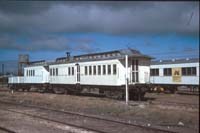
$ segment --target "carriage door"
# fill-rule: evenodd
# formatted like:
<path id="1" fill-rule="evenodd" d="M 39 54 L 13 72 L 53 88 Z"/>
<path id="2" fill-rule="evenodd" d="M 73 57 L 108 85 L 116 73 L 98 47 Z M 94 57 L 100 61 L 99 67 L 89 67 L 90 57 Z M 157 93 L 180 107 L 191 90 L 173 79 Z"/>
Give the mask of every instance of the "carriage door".
<path id="1" fill-rule="evenodd" d="M 132 77 L 132 83 L 139 82 L 138 68 L 138 61 L 139 60 L 136 59 L 132 60 L 132 68 L 131 73 L 132 75 L 131 79 Z"/>
<path id="2" fill-rule="evenodd" d="M 77 69 L 76 76 L 76 82 L 79 83 L 80 83 L 80 66 L 77 62 L 76 67 L 76 71 Z"/>

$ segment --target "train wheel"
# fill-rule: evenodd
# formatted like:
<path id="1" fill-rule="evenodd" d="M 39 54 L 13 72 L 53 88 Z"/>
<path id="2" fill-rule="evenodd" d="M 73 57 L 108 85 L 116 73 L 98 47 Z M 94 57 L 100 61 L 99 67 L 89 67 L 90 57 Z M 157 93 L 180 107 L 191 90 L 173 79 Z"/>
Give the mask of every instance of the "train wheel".
<path id="1" fill-rule="evenodd" d="M 64 94 L 65 93 L 65 89 L 63 88 L 53 88 L 54 93 L 59 94 Z"/>

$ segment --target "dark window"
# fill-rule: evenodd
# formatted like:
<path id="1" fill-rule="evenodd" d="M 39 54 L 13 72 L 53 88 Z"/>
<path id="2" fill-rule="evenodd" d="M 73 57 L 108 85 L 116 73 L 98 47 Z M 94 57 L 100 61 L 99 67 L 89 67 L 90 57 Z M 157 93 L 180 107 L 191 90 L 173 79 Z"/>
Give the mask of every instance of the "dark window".
<path id="1" fill-rule="evenodd" d="M 113 74 L 115 75 L 117 71 L 116 64 L 113 64 Z"/>
<path id="2" fill-rule="evenodd" d="M 196 67 L 192 67 L 192 75 L 196 75 Z"/>
<path id="3" fill-rule="evenodd" d="M 58 76 L 58 68 L 56 68 L 56 76 Z"/>
<path id="4" fill-rule="evenodd" d="M 88 74 L 87 67 L 86 65 L 85 67 L 85 75 L 87 75 Z"/>
<path id="5" fill-rule="evenodd" d="M 106 65 L 103 65 L 103 75 L 107 74 L 106 73 Z"/>
<path id="6" fill-rule="evenodd" d="M 72 67 L 72 75 L 74 75 L 74 67 Z"/>
<path id="7" fill-rule="evenodd" d="M 134 72 L 135 68 L 135 62 L 136 61 L 132 60 L 132 69 Z"/>
<path id="8" fill-rule="evenodd" d="M 68 68 L 68 74 L 70 77 L 71 74 L 71 70 L 69 66 Z"/>
<path id="9" fill-rule="evenodd" d="M 139 80 L 138 76 L 138 72 L 136 72 L 136 82 L 140 81 Z M 137 67 L 136 68 L 137 70 Z"/>
<path id="10" fill-rule="evenodd" d="M 196 75 L 196 67 L 184 67 L 186 68 L 182 68 L 182 75 L 185 76 L 192 76 Z"/>
<path id="11" fill-rule="evenodd" d="M 159 69 L 150 69 L 150 75 L 153 76 L 159 76 Z"/>
<path id="12" fill-rule="evenodd" d="M 33 76 L 35 76 L 35 70 L 33 70 Z"/>
<path id="13" fill-rule="evenodd" d="M 138 60 L 132 60 L 132 71 L 138 71 Z"/>
<path id="14" fill-rule="evenodd" d="M 93 66 L 93 75 L 96 75 L 96 66 Z"/>
<path id="15" fill-rule="evenodd" d="M 89 66 L 89 75 L 92 75 L 92 66 Z"/>
<path id="16" fill-rule="evenodd" d="M 186 73 L 186 68 L 182 68 L 182 75 L 184 75 L 185 77 Z"/>
<path id="17" fill-rule="evenodd" d="M 110 76 L 111 72 L 111 65 L 106 66 L 108 67 L 107 70 L 108 68 L 108 73 Z"/>
<path id="18" fill-rule="evenodd" d="M 55 76 L 55 69 L 53 67 L 53 76 Z"/>
<path id="19" fill-rule="evenodd" d="M 172 69 L 170 68 L 164 68 L 164 76 L 171 76 L 172 74 Z"/>
<path id="20" fill-rule="evenodd" d="M 136 64 L 136 72 L 138 69 L 138 60 L 135 60 Z"/>
<path id="21" fill-rule="evenodd" d="M 187 75 L 192 75 L 191 72 L 191 67 L 187 68 Z"/>
<path id="22" fill-rule="evenodd" d="M 28 76 L 28 70 L 26 70 L 26 76 Z"/>
<path id="23" fill-rule="evenodd" d="M 101 75 L 101 67 L 102 66 L 98 65 L 98 75 Z"/>

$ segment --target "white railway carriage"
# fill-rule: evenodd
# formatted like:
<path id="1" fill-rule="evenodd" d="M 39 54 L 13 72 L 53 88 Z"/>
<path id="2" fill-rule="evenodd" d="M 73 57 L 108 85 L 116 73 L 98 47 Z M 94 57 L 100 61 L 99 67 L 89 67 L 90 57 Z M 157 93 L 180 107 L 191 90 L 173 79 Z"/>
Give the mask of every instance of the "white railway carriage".
<path id="1" fill-rule="evenodd" d="M 151 71 L 150 82 L 155 85 L 164 86 L 164 88 L 168 88 L 165 86 L 169 86 L 171 89 L 173 85 L 176 89 L 179 86 L 191 86 L 195 87 L 199 86 L 199 59 L 195 58 L 197 59 L 187 59 L 167 60 L 153 61 L 151 62 L 150 71 Z"/>
<path id="2" fill-rule="evenodd" d="M 9 77 L 9 81 L 8 82 L 11 86 L 12 87 L 21 89 L 26 90 L 24 89 L 29 90 L 31 86 L 34 86 L 43 87 L 44 85 L 49 83 L 49 75 L 48 66 L 44 65 L 45 64 L 41 65 L 40 63 L 42 62 L 38 61 L 37 62 L 33 62 L 31 63 L 32 65 L 24 67 L 24 76 Z"/>
<path id="3" fill-rule="evenodd" d="M 27 89 L 29 90 L 32 86 L 40 88 L 44 90 L 52 90 L 56 92 L 67 92 L 67 93 L 79 91 L 83 91 L 83 89 L 89 90 L 98 89 L 102 93 L 109 92 L 109 94 L 113 92 L 120 92 L 118 94 L 122 97 L 125 93 L 125 85 L 127 81 L 129 85 L 130 95 L 136 96 L 143 97 L 145 93 L 144 85 L 148 84 L 150 79 L 150 63 L 151 57 L 142 54 L 138 51 L 131 49 L 124 49 L 120 50 L 98 53 L 88 54 L 70 57 L 68 52 L 67 57 L 57 58 L 55 62 L 48 62 L 42 61 L 32 62 L 24 68 L 24 76 L 13 77 L 9 78 L 9 83 L 11 88 L 18 89 Z M 125 57 L 128 57 L 128 59 L 125 61 Z"/>
<path id="4" fill-rule="evenodd" d="M 116 87 L 120 88 L 124 88 L 126 79 L 125 78 L 125 73 L 128 68 L 128 76 L 129 85 L 141 84 L 145 84 L 149 83 L 150 75 L 150 57 L 142 54 L 138 51 L 131 49 L 126 49 L 122 50 L 112 51 L 107 52 L 75 56 L 71 58 L 68 57 L 58 58 L 54 64 L 49 65 L 50 77 L 50 84 L 52 88 L 56 88 L 57 90 L 63 88 L 66 90 L 69 88 L 72 88 L 72 85 L 75 85 L 79 87 L 95 88 L 101 88 L 100 91 L 110 88 L 116 89 Z M 125 55 L 129 56 L 128 57 L 128 67 L 125 67 Z M 66 61 L 67 58 L 67 63 Z"/>

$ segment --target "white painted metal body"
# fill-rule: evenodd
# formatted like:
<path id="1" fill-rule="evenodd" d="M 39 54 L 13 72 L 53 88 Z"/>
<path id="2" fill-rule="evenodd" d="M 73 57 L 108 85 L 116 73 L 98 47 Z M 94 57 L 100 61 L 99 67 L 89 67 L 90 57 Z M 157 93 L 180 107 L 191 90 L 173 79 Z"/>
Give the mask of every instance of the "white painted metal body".
<path id="1" fill-rule="evenodd" d="M 24 77 L 22 76 L 13 76 L 15 77 L 10 77 L 8 78 L 8 82 L 9 84 L 13 84 L 24 83 Z"/>
<path id="2" fill-rule="evenodd" d="M 78 63 L 80 67 L 80 82 L 78 82 L 82 85 L 86 85 L 113 86 L 120 86 L 125 85 L 125 77 L 126 71 L 125 64 L 125 60 L 113 59 L 109 60 L 91 61 L 62 64 L 57 64 L 51 65 L 50 64 L 49 69 L 54 69 L 58 68 L 58 75 L 51 75 L 50 78 L 50 83 L 53 84 L 76 84 L 77 82 L 77 69 L 76 64 Z M 138 65 L 139 71 L 139 79 L 138 83 L 149 83 L 149 79 L 150 68 L 149 64 L 149 60 L 141 58 L 139 58 L 139 67 Z M 131 81 L 131 58 L 128 59 L 130 59 L 128 64 L 130 64 L 128 67 L 128 74 L 129 84 L 134 84 L 136 83 Z M 93 74 L 93 66 L 96 66 L 101 65 L 101 74 L 99 76 L 98 73 L 98 69 L 96 69 L 96 75 Z M 92 73 L 90 76 L 89 74 L 85 75 L 85 66 L 89 67 L 90 65 L 92 68 Z M 74 75 L 69 75 L 68 72 L 68 67 L 74 67 Z M 113 64 L 116 64 L 117 68 L 117 70 L 116 74 L 113 74 Z M 111 74 L 108 74 L 108 71 L 107 66 L 111 64 Z M 102 72 L 103 72 L 103 65 L 106 65 L 106 73 L 105 76 Z"/>
<path id="3" fill-rule="evenodd" d="M 27 84 L 25 83 L 29 84 L 28 83 L 32 84 L 36 84 L 49 83 L 49 74 L 48 70 L 45 69 L 44 66 L 28 66 L 24 68 L 24 76 L 22 76 L 10 77 L 8 83 L 11 84 L 15 84 L 22 83 Z M 29 71 L 31 70 L 34 71 L 34 75 L 29 75 Z"/>
<path id="4" fill-rule="evenodd" d="M 189 63 L 173 64 L 168 64 L 152 65 L 150 66 L 151 70 L 153 68 L 158 68 L 159 70 L 159 76 L 151 76 L 150 78 L 150 82 L 153 84 L 177 84 L 194 85 L 199 85 L 199 62 L 195 62 L 197 63 Z M 196 71 L 197 75 L 189 76 L 183 76 L 182 74 L 181 78 L 181 82 L 173 82 L 172 76 L 164 76 L 164 68 L 181 68 L 183 67 L 196 67 Z"/>

